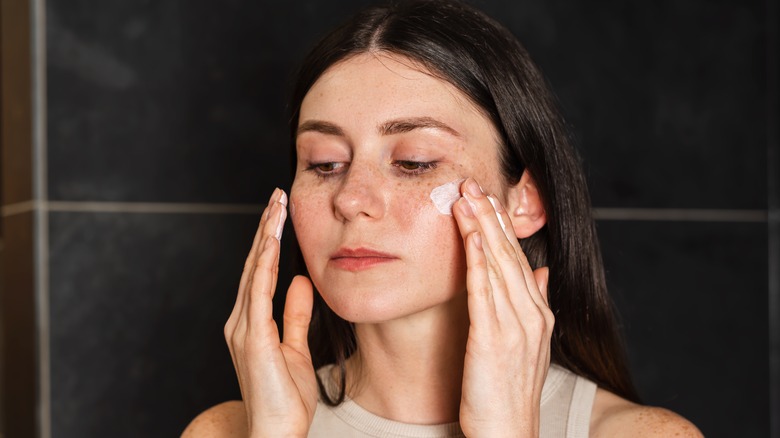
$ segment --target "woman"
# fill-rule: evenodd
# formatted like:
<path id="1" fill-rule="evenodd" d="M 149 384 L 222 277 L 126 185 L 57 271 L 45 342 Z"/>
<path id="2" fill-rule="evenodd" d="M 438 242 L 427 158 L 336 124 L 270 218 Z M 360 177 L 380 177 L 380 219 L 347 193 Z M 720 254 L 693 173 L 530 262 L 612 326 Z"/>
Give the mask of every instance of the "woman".
<path id="1" fill-rule="evenodd" d="M 543 79 L 520 44 L 506 29 L 477 11 L 457 2 L 436 0 L 406 2 L 366 10 L 330 34 L 305 58 L 292 99 L 291 131 L 295 177 L 289 196 L 277 188 L 264 213 L 239 286 L 237 301 L 225 329 L 244 401 L 220 404 L 199 415 L 185 431 L 185 436 L 484 436 L 701 436 L 693 425 L 670 411 L 638 405 L 614 323 L 583 175 Z M 284 314 L 284 337 L 281 343 L 272 315 L 281 232 L 288 210 L 309 276 L 296 276 L 288 290 Z"/>

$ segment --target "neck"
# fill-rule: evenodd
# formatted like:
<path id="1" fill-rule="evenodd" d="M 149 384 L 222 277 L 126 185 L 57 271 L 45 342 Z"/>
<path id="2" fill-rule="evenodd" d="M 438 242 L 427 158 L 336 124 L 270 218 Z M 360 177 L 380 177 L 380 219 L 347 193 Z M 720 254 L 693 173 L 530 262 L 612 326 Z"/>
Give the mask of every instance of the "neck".
<path id="1" fill-rule="evenodd" d="M 388 419 L 407 423 L 422 424 L 440 424 L 458 421 L 466 340 L 469 326 L 465 293 L 454 300 L 416 314 L 392 321 L 374 324 L 356 324 L 357 352 L 347 361 L 348 391 L 349 396 L 367 410 Z"/>

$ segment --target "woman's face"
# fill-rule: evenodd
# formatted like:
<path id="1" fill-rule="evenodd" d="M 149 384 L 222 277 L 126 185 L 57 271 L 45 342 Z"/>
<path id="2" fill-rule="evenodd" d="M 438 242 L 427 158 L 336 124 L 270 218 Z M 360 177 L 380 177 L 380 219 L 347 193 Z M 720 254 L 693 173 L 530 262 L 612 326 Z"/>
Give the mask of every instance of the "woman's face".
<path id="1" fill-rule="evenodd" d="M 455 87 L 431 75 L 408 58 L 384 53 L 359 55 L 332 66 L 312 86 L 301 105 L 297 139 L 297 168 L 290 195 L 292 221 L 311 279 L 328 305 L 341 317 L 352 322 L 383 322 L 432 309 L 465 294 L 465 259 L 462 240 L 453 217 L 439 212 L 430 198 L 431 190 L 445 183 L 473 176 L 487 193 L 495 193 L 503 201 L 503 187 L 500 176 L 497 134 L 489 120 Z"/>

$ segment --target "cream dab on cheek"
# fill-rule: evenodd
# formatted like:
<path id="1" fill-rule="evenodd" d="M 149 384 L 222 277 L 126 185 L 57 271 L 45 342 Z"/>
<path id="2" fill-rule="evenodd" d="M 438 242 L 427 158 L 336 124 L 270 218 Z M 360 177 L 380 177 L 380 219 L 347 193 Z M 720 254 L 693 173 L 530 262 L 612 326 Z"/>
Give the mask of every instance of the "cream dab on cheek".
<path id="1" fill-rule="evenodd" d="M 452 208 L 455 202 L 461 197 L 460 186 L 466 178 L 463 178 L 446 183 L 435 188 L 431 192 L 430 197 L 434 205 L 439 212 L 444 215 L 452 216 Z"/>

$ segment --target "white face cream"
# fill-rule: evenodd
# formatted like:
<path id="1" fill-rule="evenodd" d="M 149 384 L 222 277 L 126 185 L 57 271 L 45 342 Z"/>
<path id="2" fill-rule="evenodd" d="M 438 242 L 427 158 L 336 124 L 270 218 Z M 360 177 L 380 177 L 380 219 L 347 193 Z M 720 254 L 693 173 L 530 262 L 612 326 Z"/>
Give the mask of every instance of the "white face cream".
<path id="1" fill-rule="evenodd" d="M 455 202 L 461 197 L 460 186 L 465 180 L 465 178 L 463 178 L 438 186 L 431 191 L 430 197 L 434 205 L 441 214 L 446 215 L 452 215 L 452 208 Z"/>

